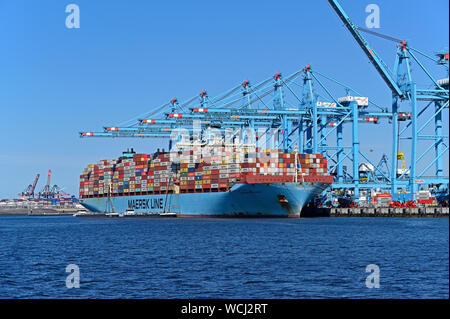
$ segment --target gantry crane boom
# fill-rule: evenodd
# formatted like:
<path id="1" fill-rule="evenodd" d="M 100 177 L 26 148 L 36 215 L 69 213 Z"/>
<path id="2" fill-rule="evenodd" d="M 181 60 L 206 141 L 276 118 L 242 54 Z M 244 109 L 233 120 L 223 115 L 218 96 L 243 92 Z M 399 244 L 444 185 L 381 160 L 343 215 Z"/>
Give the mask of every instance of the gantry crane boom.
<path id="1" fill-rule="evenodd" d="M 393 77 L 390 73 L 388 68 L 381 58 L 377 55 L 370 45 L 361 34 L 358 27 L 354 24 L 338 2 L 337 0 L 328 0 L 328 1 L 337 14 L 356 41 L 374 66 L 385 82 L 394 94 L 402 99 L 406 98 L 405 95 L 398 85 Z"/>

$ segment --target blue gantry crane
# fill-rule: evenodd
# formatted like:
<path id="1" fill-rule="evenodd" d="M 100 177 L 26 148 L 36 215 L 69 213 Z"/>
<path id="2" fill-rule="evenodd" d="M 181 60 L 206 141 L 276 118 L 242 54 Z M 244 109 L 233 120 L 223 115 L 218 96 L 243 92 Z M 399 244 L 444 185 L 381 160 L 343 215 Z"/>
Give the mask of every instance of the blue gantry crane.
<path id="1" fill-rule="evenodd" d="M 399 187 L 404 187 L 406 179 L 413 200 L 415 200 L 419 185 L 433 184 L 448 188 L 448 177 L 443 177 L 443 166 L 442 159 L 444 154 L 448 154 L 448 136 L 442 134 L 442 116 L 444 109 L 448 109 L 449 97 L 448 76 L 449 54 L 444 52 L 437 54 L 437 59 L 411 47 L 406 40 L 401 40 L 386 36 L 373 31 L 358 27 L 354 24 L 338 2 L 334 0 L 329 0 L 330 4 L 351 34 L 367 56 L 392 92 L 392 133 L 393 131 L 391 174 L 389 181 L 392 195 L 396 199 Z M 359 31 L 367 32 L 398 43 L 393 73 L 388 68 L 381 58 L 365 39 Z M 438 81 L 418 58 L 416 53 L 445 67 L 447 77 Z M 431 83 L 431 88 L 418 88 L 412 77 L 411 66 L 413 60 L 426 75 Z M 399 150 L 399 140 L 410 141 L 410 168 L 405 170 L 399 170 L 397 164 L 403 154 Z M 434 158 L 422 170 L 418 172 L 418 163 L 434 148 Z M 434 120 L 434 135 L 427 135 L 421 132 Z M 419 156 L 418 150 L 419 144 L 425 141 L 433 141 Z M 425 118 L 425 111 L 434 105 L 434 113 L 431 117 Z M 435 165 L 435 173 L 430 175 L 425 175 L 433 165 Z M 403 106 L 408 110 L 401 112 L 401 103 L 405 102 L 409 105 Z M 406 120 L 407 124 L 400 130 L 400 122 Z M 418 102 L 427 102 L 424 105 Z M 406 133 L 409 127 L 409 134 Z"/>
<path id="2" fill-rule="evenodd" d="M 335 181 L 323 197 L 331 197 L 341 194 L 350 195 L 354 202 L 358 203 L 361 189 L 366 194 L 374 189 L 389 190 L 394 199 L 407 191 L 415 200 L 418 185 L 432 184 L 441 190 L 448 186 L 448 177 L 443 176 L 442 157 L 448 150 L 448 137 L 442 134 L 442 114 L 448 107 L 448 53 L 438 53 L 438 60 L 416 49 L 411 48 L 406 41 L 395 40 L 398 44 L 396 62 L 393 73 L 365 39 L 360 31 L 371 33 L 385 38 L 394 39 L 357 27 L 353 23 L 337 1 L 329 0 L 331 5 L 381 76 L 392 93 L 393 102 L 391 107 L 381 106 L 348 85 L 318 71 L 308 65 L 285 77 L 279 72 L 255 85 L 247 79 L 221 94 L 212 97 L 205 89 L 198 95 L 180 103 L 176 98 L 133 120 L 117 126 L 106 126 L 101 132 L 81 132 L 80 137 L 113 137 L 170 138 L 169 149 L 173 149 L 172 140 L 179 145 L 194 143 L 195 138 L 202 143 L 218 135 L 231 143 L 239 140 L 242 145 L 269 145 L 274 148 L 303 153 L 322 153 L 328 159 L 329 169 L 335 176 Z M 382 120 L 391 123 L 393 134 L 391 164 L 388 168 L 386 154 L 376 166 L 369 155 L 360 150 L 360 125 L 378 125 Z M 447 69 L 447 79 L 436 80 L 418 59 L 416 53 L 433 60 Z M 411 68 L 411 59 L 418 64 L 432 82 L 432 89 L 418 89 L 412 79 Z M 409 168 L 398 167 L 398 162 L 403 153 L 398 150 L 399 140 L 411 141 Z M 418 172 L 417 165 L 434 146 L 435 158 L 422 171 Z M 422 154 L 418 155 L 418 141 L 433 141 Z M 432 136 L 421 133 L 434 120 L 436 132 Z M 425 110 L 434 105 L 434 116 L 423 120 Z M 362 163 L 374 170 L 368 175 L 360 171 Z M 424 176 L 434 164 L 436 173 Z M 428 102 L 424 107 L 418 107 L 421 101 Z M 344 132 L 351 136 L 344 139 Z M 254 130 L 256 134 L 245 134 Z M 418 119 L 422 120 L 420 127 Z"/>

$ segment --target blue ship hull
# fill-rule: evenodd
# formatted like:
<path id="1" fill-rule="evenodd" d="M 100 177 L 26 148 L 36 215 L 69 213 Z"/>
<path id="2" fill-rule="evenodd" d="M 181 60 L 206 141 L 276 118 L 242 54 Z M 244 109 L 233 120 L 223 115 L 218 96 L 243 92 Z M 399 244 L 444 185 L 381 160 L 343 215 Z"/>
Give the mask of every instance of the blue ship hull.
<path id="1" fill-rule="evenodd" d="M 299 217 L 302 209 L 315 195 L 320 193 L 330 184 L 324 183 L 260 183 L 258 184 L 236 184 L 227 192 L 190 193 L 151 195 L 139 195 L 97 198 L 85 198 L 81 200 L 81 204 L 90 211 L 96 213 L 123 213 L 129 210 L 133 210 L 137 213 L 145 213 L 151 215 L 155 215 L 167 213 L 175 213 L 177 217 L 197 217 L 201 216 L 216 217 Z"/>

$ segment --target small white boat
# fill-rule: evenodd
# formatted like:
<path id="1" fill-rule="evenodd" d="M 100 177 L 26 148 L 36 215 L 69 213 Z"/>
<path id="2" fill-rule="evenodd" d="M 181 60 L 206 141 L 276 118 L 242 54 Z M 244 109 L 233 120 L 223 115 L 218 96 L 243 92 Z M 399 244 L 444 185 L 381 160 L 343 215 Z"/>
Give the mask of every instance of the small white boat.
<path id="1" fill-rule="evenodd" d="M 159 214 L 160 217 L 176 217 L 176 213 L 172 212 L 167 212 Z"/>
<path id="2" fill-rule="evenodd" d="M 78 217 L 82 216 L 89 215 L 89 212 L 88 211 L 80 210 L 73 214 L 73 217 Z"/>
<path id="3" fill-rule="evenodd" d="M 134 210 L 127 210 L 124 214 L 123 212 L 124 216 L 129 216 L 127 217 L 132 216 L 136 216 L 136 214 Z"/>
<path id="4" fill-rule="evenodd" d="M 105 216 L 108 217 L 121 217 L 119 213 L 105 213 Z M 123 213 L 122 216 L 123 218 Z"/>

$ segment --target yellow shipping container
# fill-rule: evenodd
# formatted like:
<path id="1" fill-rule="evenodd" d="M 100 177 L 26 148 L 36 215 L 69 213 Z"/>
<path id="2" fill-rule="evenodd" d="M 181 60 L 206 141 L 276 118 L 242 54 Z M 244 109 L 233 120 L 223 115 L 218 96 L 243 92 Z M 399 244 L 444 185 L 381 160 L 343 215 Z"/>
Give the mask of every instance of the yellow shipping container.
<path id="1" fill-rule="evenodd" d="M 210 184 L 210 180 L 204 180 L 203 179 L 202 184 Z"/>

